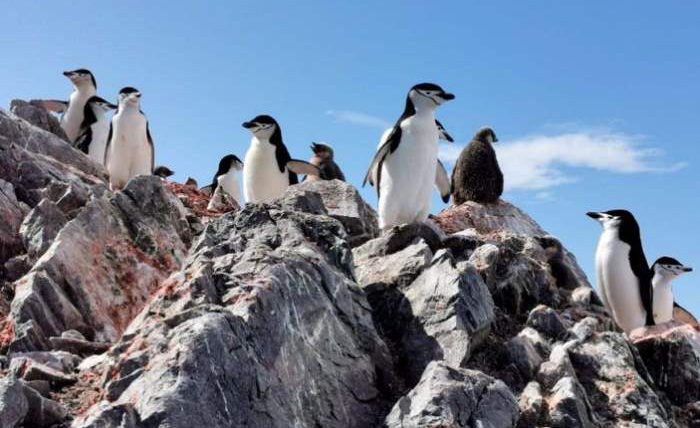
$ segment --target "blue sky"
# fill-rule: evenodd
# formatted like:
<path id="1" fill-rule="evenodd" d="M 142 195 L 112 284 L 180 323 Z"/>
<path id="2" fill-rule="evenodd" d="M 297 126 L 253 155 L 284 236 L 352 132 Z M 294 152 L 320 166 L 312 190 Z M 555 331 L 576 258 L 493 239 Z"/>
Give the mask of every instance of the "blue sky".
<path id="1" fill-rule="evenodd" d="M 173 167 L 179 180 L 189 175 L 208 183 L 221 155 L 231 152 L 243 157 L 250 137 L 240 124 L 258 114 L 269 113 L 280 121 L 286 143 L 294 157 L 307 158 L 311 141 L 327 141 L 335 147 L 337 159 L 351 182 L 359 185 L 385 124 L 394 121 L 401 111 L 407 88 L 421 81 L 437 82 L 458 97 L 441 108 L 437 115 L 460 145 L 466 143 L 480 125 L 492 125 L 500 138 L 499 155 L 506 174 L 507 198 L 528 212 L 576 254 L 582 266 L 590 275 L 599 227 L 582 213 L 624 207 L 635 213 L 641 225 L 648 259 L 667 254 L 700 269 L 698 214 L 699 157 L 700 65 L 700 4 L 686 1 L 650 2 L 627 1 L 437 2 L 400 1 L 308 2 L 210 2 L 204 7 L 177 2 L 128 0 L 106 4 L 85 1 L 61 2 L 26 1 L 2 8 L 3 65 L 0 69 L 0 104 L 7 105 L 12 98 L 64 98 L 71 89 L 61 70 L 87 66 L 96 74 L 100 95 L 113 100 L 120 87 L 131 85 L 140 88 L 156 145 L 157 162 Z M 675 288 L 679 302 L 700 315 L 700 297 L 698 272 L 677 280 Z M 440 152 L 448 160 L 459 152 L 448 148 Z M 373 205 L 376 201 L 369 187 L 362 193 Z M 444 208 L 435 197 L 434 212 Z"/>

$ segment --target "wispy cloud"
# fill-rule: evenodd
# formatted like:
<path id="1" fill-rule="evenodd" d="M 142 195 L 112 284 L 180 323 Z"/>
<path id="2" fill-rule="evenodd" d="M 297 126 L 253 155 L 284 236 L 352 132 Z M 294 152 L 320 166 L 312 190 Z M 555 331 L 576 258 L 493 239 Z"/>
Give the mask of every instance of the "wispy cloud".
<path id="1" fill-rule="evenodd" d="M 574 173 L 577 167 L 624 174 L 656 172 L 674 172 L 686 166 L 684 162 L 665 164 L 658 160 L 664 155 L 662 150 L 644 144 L 640 136 L 604 130 L 570 132 L 552 135 L 535 135 L 495 145 L 500 165 L 506 178 L 505 182 L 506 190 L 531 190 L 538 191 L 537 198 L 548 199 L 552 194 L 544 190 L 578 180 Z M 442 144 L 440 148 L 440 158 L 448 162 L 455 162 L 463 147 Z"/>
<path id="2" fill-rule="evenodd" d="M 381 129 L 385 129 L 391 126 L 392 124 L 384 119 L 360 112 L 344 110 L 327 110 L 326 114 L 334 118 L 335 121 Z"/>

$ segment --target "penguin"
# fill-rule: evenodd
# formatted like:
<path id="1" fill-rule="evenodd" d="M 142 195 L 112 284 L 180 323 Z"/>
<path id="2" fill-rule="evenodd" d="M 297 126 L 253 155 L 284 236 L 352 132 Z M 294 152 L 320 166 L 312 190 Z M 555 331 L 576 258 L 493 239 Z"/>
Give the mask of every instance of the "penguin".
<path id="1" fill-rule="evenodd" d="M 431 192 L 433 184 L 443 186 L 440 191 L 443 200 L 449 199 L 450 189 L 449 180 L 444 180 L 447 175 L 437 158 L 440 133 L 433 112 L 442 104 L 455 98 L 453 94 L 447 92 L 438 85 L 430 83 L 421 83 L 412 87 L 407 94 L 404 111 L 389 132 L 385 132 L 363 182 L 363 186 L 368 182 L 376 188 L 379 200 L 379 223 L 383 230 L 395 225 L 425 221 L 428 217 L 431 206 Z"/>
<path id="2" fill-rule="evenodd" d="M 63 75 L 69 79 L 73 85 L 74 89 L 69 98 L 69 101 L 49 100 L 42 101 L 44 106 L 47 110 L 63 114 L 59 124 L 72 144 L 80 136 L 81 126 L 84 120 L 85 105 L 90 98 L 96 95 L 97 89 L 96 79 L 92 73 L 86 69 L 83 68 L 64 72 Z"/>
<path id="3" fill-rule="evenodd" d="M 304 161 L 292 159 L 286 147 L 283 142 L 281 128 L 275 119 L 268 115 L 260 115 L 249 121 L 245 122 L 241 125 L 253 134 L 250 145 L 246 154 L 243 167 L 243 188 L 246 201 L 250 203 L 265 202 L 280 197 L 289 186 L 299 182 L 297 174 L 320 176 L 320 170 L 316 166 Z"/>
<path id="4" fill-rule="evenodd" d="M 685 266 L 675 259 L 667 256 L 656 259 L 651 269 L 653 294 L 653 310 L 654 320 L 656 324 L 665 323 L 674 320 L 674 306 L 676 306 L 673 294 L 672 285 L 673 280 L 684 273 L 691 272 L 692 268 Z"/>
<path id="5" fill-rule="evenodd" d="M 588 216 L 598 221 L 604 227 L 598 243 L 595 257 L 596 273 L 601 299 L 617 324 L 628 334 L 634 329 L 647 325 L 654 325 L 653 304 L 652 275 L 642 245 L 639 225 L 632 214 L 625 210 L 613 210 L 604 212 L 588 212 Z"/>
<path id="6" fill-rule="evenodd" d="M 447 141 L 453 144 L 454 140 L 450 134 L 446 131 L 444 127 L 440 121 L 436 119 L 435 122 L 438 129 L 439 135 L 439 139 Z"/>
<path id="7" fill-rule="evenodd" d="M 85 153 L 94 161 L 102 165 L 104 161 L 105 150 L 110 126 L 106 113 L 110 110 L 117 109 L 116 105 L 112 104 L 98 96 L 92 96 L 86 103 L 84 108 L 83 121 L 80 127 L 80 134 L 75 142 L 75 147 Z"/>
<path id="8" fill-rule="evenodd" d="M 105 165 L 110 177 L 110 187 L 114 190 L 121 190 L 131 178 L 140 175 L 151 175 L 154 167 L 154 145 L 149 129 L 149 125 L 145 115 L 140 109 L 140 99 L 142 95 L 138 90 L 132 87 L 125 87 L 120 90 L 118 108 L 111 121 L 105 157 Z"/>
<path id="9" fill-rule="evenodd" d="M 175 174 L 176 173 L 169 168 L 169 167 L 161 165 L 154 168 L 153 175 L 157 176 L 163 179 L 165 179 Z"/>
<path id="10" fill-rule="evenodd" d="M 219 163 L 218 169 L 213 178 L 211 185 L 208 186 L 212 195 L 214 194 L 218 186 L 222 186 L 223 190 L 235 199 L 238 204 L 241 205 L 241 198 L 237 175 L 238 171 L 243 170 L 243 163 L 237 156 L 230 154 L 222 158 Z"/>
<path id="11" fill-rule="evenodd" d="M 453 204 L 459 205 L 467 201 L 473 201 L 481 203 L 495 203 L 503 193 L 503 176 L 492 144 L 498 142 L 495 132 L 490 128 L 484 127 L 477 132 L 470 143 L 462 150 L 453 170 L 452 174 Z"/>
<path id="12" fill-rule="evenodd" d="M 334 151 L 330 146 L 320 143 L 311 143 L 311 149 L 314 154 L 311 158 L 309 162 L 319 168 L 320 172 L 320 176 L 308 176 L 308 181 L 321 180 L 330 180 L 337 179 L 342 181 L 346 181 L 345 177 L 341 169 L 334 161 Z"/>

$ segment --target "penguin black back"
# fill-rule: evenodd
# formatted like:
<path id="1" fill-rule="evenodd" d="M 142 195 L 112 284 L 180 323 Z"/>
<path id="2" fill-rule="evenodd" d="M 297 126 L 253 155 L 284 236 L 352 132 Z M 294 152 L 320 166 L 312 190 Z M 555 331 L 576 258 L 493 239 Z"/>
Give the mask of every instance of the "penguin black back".
<path id="1" fill-rule="evenodd" d="M 503 178 L 492 143 L 498 141 L 492 128 L 481 128 L 469 144 L 462 151 L 455 165 L 452 175 L 453 199 L 455 204 L 458 205 L 470 200 L 482 203 L 492 203 L 497 201 L 503 192 Z"/>

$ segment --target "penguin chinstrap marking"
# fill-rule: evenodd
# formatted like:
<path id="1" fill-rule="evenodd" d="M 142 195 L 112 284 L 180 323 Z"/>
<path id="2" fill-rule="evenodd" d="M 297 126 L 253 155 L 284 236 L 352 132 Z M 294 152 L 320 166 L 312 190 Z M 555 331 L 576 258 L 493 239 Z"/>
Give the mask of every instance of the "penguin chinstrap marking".
<path id="1" fill-rule="evenodd" d="M 334 151 L 329 145 L 321 143 L 312 143 L 311 148 L 313 155 L 308 162 L 318 167 L 320 171 L 320 176 L 307 176 L 307 181 L 324 180 L 330 180 L 337 179 L 342 181 L 346 181 L 344 174 L 334 160 Z"/>
<path id="2" fill-rule="evenodd" d="M 237 177 L 237 173 L 243 169 L 243 163 L 237 156 L 230 154 L 225 156 L 220 160 L 217 171 L 214 176 L 211 185 L 209 186 L 212 196 L 215 192 L 217 187 L 221 186 L 223 190 L 236 200 L 236 202 L 241 206 L 241 197 L 239 185 Z"/>
<path id="3" fill-rule="evenodd" d="M 454 167 L 452 175 L 452 195 L 454 204 L 459 205 L 467 201 L 473 201 L 481 203 L 495 203 L 503 193 L 503 175 L 499 166 L 496 154 L 492 144 L 498 141 L 495 132 L 490 128 L 484 127 L 477 132 L 472 140 L 462 151 Z"/>
<path id="4" fill-rule="evenodd" d="M 96 95 L 97 87 L 96 81 L 93 74 L 88 69 L 77 69 L 70 71 L 66 71 L 62 74 L 70 80 L 74 88 L 73 92 L 70 94 L 69 101 L 49 100 L 42 101 L 44 106 L 47 110 L 63 114 L 60 120 L 60 125 L 71 143 L 75 142 L 81 132 L 81 125 L 84 120 L 85 105 L 90 98 Z"/>
<path id="5" fill-rule="evenodd" d="M 625 210 L 613 210 L 604 212 L 588 212 L 588 216 L 598 221 L 604 227 L 597 246 L 595 258 L 596 276 L 601 299 L 617 324 L 628 334 L 634 329 L 648 325 L 654 325 L 653 314 L 652 274 L 643 250 L 638 223 L 632 214 Z"/>
<path id="6" fill-rule="evenodd" d="M 151 175 L 154 167 L 154 144 L 150 134 L 148 121 L 140 108 L 141 93 L 137 89 L 130 87 L 125 87 L 120 91 L 118 108 L 111 121 L 105 157 L 105 165 L 110 177 L 110 187 L 114 190 L 122 189 L 131 178 L 140 175 Z"/>
<path id="7" fill-rule="evenodd" d="M 674 298 L 672 287 L 672 281 L 676 278 L 684 273 L 691 272 L 692 268 L 685 266 L 677 260 L 670 257 L 665 256 L 656 260 L 651 269 L 653 293 L 653 313 L 655 323 L 659 324 L 669 322 L 674 319 L 674 309 L 677 305 Z"/>
<path id="8" fill-rule="evenodd" d="M 268 115 L 260 115 L 241 125 L 252 133 L 251 143 L 245 157 L 243 168 L 243 188 L 246 202 L 251 203 L 269 201 L 280 197 L 289 186 L 299 182 L 297 174 L 320 175 L 319 169 L 307 162 L 300 160 L 292 159 L 286 147 L 283 142 L 281 128 L 275 119 Z"/>
<path id="9" fill-rule="evenodd" d="M 450 195 L 449 180 L 437 158 L 440 133 L 433 112 L 442 104 L 455 98 L 453 94 L 448 93 L 439 86 L 431 83 L 421 83 L 411 88 L 407 96 L 404 111 L 390 131 L 385 133 L 364 179 L 363 186 L 369 181 L 377 190 L 379 201 L 379 222 L 382 229 L 401 224 L 426 221 L 431 207 L 431 196 L 433 184 L 447 185 L 445 189 L 441 189 L 443 200 Z"/>
<path id="10" fill-rule="evenodd" d="M 80 128 L 80 134 L 75 142 L 75 147 L 87 154 L 92 160 L 102 165 L 104 163 L 105 153 L 110 125 L 110 123 L 105 114 L 109 111 L 117 108 L 117 106 L 97 96 L 92 96 L 86 103 L 84 109 L 83 121 Z"/>

